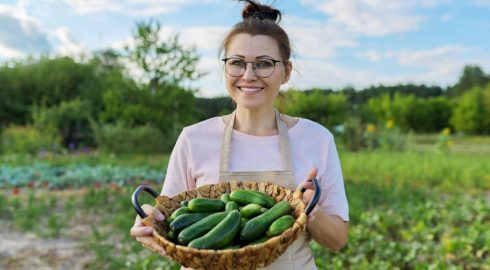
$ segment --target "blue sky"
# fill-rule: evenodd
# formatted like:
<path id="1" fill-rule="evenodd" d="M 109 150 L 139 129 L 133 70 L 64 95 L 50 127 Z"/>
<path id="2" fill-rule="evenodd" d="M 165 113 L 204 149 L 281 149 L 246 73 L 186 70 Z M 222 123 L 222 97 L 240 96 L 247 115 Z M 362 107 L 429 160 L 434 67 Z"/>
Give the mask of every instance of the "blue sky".
<path id="1" fill-rule="evenodd" d="M 456 82 L 464 65 L 477 64 L 490 74 L 490 0 L 391 0 L 276 0 L 274 5 L 286 14 L 281 24 L 290 35 L 294 51 L 293 63 L 295 70 L 291 80 L 284 88 L 306 89 L 314 87 L 338 89 L 348 86 L 359 88 L 377 84 L 420 83 L 445 87 Z M 0 61 L 41 54 L 77 56 L 106 48 L 119 49 L 129 41 L 136 22 L 152 18 L 158 20 L 162 26 L 161 34 L 163 39 L 179 32 L 181 43 L 187 46 L 194 46 L 200 56 L 199 69 L 208 75 L 188 85 L 197 89 L 200 96 L 214 96 L 226 94 L 221 64 L 217 55 L 220 40 L 229 28 L 240 19 L 242 4 L 231 0 L 14 0 L 0 0 Z M 132 71 L 137 77 L 138 71 L 132 67 Z"/>

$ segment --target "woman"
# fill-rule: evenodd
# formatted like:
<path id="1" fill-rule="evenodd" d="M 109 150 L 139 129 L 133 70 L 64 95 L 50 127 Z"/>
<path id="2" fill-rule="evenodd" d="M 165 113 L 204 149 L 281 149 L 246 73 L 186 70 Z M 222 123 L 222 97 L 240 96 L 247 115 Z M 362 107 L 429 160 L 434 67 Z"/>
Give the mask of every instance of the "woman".
<path id="1" fill-rule="evenodd" d="M 290 44 L 288 36 L 277 23 L 281 17 L 281 13 L 269 6 L 262 5 L 255 1 L 249 0 L 242 13 L 243 21 L 235 25 L 224 39 L 220 52 L 224 52 L 224 61 L 227 90 L 238 108 L 230 115 L 209 119 L 185 128 L 180 135 L 171 156 L 162 192 L 165 196 L 173 196 L 186 190 L 195 188 L 205 184 L 214 184 L 220 181 L 245 180 L 268 181 L 293 189 L 302 186 L 307 187 L 304 197 L 305 203 L 309 202 L 314 192 L 311 182 L 301 180 L 317 177 L 320 182 L 322 195 L 315 210 L 310 214 L 307 230 L 282 256 L 266 269 L 316 269 L 309 244 L 310 236 L 322 246 L 337 250 L 346 244 L 348 225 L 348 208 L 340 165 L 332 134 L 324 127 L 312 121 L 279 114 L 274 107 L 274 102 L 279 92 L 280 86 L 289 80 L 292 69 Z M 163 254 L 163 249 L 151 238 L 152 228 L 143 226 L 138 216 L 130 234 L 145 246 Z M 163 216 L 149 205 L 145 205 L 143 209 L 154 217 L 161 220 Z"/>

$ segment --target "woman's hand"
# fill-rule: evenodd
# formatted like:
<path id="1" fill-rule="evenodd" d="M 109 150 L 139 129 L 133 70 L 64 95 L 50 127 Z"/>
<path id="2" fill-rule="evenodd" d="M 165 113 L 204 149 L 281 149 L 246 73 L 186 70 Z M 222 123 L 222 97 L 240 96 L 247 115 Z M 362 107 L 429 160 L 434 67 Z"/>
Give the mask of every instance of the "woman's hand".
<path id="1" fill-rule="evenodd" d="M 307 205 L 311 200 L 312 199 L 315 192 L 314 183 L 311 181 L 310 181 L 312 178 L 317 176 L 317 174 L 318 170 L 316 168 L 312 168 L 308 174 L 308 175 L 304 181 L 300 184 L 300 188 L 303 187 L 307 189 L 304 193 L 303 196 L 303 202 Z"/>
<path id="2" fill-rule="evenodd" d="M 313 239 L 317 241 L 321 246 L 336 250 L 340 249 L 348 242 L 348 223 L 342 220 L 339 216 L 327 214 L 323 209 L 317 205 L 309 215 L 307 227 L 309 232 Z M 314 184 L 310 179 L 317 176 L 317 169 L 312 167 L 307 177 L 301 184 L 299 188 L 304 187 L 306 190 L 303 195 L 303 203 L 308 204 L 311 200 L 315 192 Z"/>
<path id="3" fill-rule="evenodd" d="M 165 250 L 154 240 L 152 234 L 154 229 L 150 226 L 147 226 L 142 223 L 141 217 L 137 215 L 133 226 L 130 231 L 130 235 L 136 239 L 144 247 L 160 254 L 166 256 Z M 147 204 L 142 206 L 143 211 L 149 216 L 150 216 L 156 220 L 161 221 L 165 219 L 163 215 L 158 210 L 151 206 Z"/>

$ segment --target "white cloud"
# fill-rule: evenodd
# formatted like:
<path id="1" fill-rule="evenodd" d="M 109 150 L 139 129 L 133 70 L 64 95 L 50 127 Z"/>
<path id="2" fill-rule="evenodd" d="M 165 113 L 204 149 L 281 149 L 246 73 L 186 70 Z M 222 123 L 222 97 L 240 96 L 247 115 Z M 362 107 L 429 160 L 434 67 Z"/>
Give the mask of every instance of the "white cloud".
<path id="1" fill-rule="evenodd" d="M 57 53 L 74 57 L 78 57 L 82 55 L 90 54 L 89 50 L 82 45 L 75 41 L 74 41 L 69 32 L 68 28 L 64 27 L 61 27 L 55 30 L 55 32 L 56 37 L 57 37 L 61 43 L 57 50 Z"/>
<path id="2" fill-rule="evenodd" d="M 102 12 L 104 11 L 119 12 L 134 16 L 151 16 L 171 13 L 186 5 L 194 3 L 204 3 L 215 2 L 218 0 L 206 0 L 202 1 L 192 0 L 64 0 L 64 2 L 73 8 L 76 12 L 81 14 L 86 13 Z"/>
<path id="3" fill-rule="evenodd" d="M 326 24 L 318 21 L 309 21 L 301 18 L 289 17 L 285 26 L 286 31 L 289 33 L 294 52 L 298 52 L 298 56 L 303 57 L 309 57 L 318 58 L 316 57 L 327 58 L 333 56 L 336 48 L 347 47 L 355 47 L 357 44 L 353 37 L 349 34 L 335 26 Z"/>
<path id="4" fill-rule="evenodd" d="M 21 52 L 17 50 L 4 46 L 0 43 L 0 58 L 4 58 L 8 59 L 13 58 L 20 58 L 24 57 L 24 53 Z"/>
<path id="5" fill-rule="evenodd" d="M 0 32 L 0 45 L 2 48 L 2 55 L 11 55 L 15 57 L 22 57 L 28 55 L 43 53 L 49 53 L 51 49 L 51 46 L 48 40 L 48 36 L 38 20 L 27 14 L 23 5 L 16 6 L 0 5 Z"/>
<path id="6" fill-rule="evenodd" d="M 378 0 L 324 0 L 320 1 L 308 0 L 302 0 L 302 3 L 309 5 L 329 16 L 329 22 L 335 24 L 342 26 L 352 32 L 370 36 L 381 36 L 389 34 L 412 31 L 417 30 L 422 21 L 424 20 L 422 16 L 414 14 L 413 10 L 417 3 L 416 1 L 408 1 L 396 0 L 392 1 Z M 441 1 L 420 1 L 419 5 L 429 7 Z"/>

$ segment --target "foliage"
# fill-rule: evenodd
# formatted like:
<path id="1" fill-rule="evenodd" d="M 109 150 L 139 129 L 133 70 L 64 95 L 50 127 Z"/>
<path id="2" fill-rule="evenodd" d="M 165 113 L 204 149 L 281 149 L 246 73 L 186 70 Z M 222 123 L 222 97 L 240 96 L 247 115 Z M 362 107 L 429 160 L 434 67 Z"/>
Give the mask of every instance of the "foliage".
<path id="1" fill-rule="evenodd" d="M 40 107 L 34 106 L 32 115 L 35 127 L 45 133 L 61 137 L 64 146 L 67 146 L 71 143 L 77 143 L 79 144 L 84 142 L 87 144 L 92 136 L 89 128 L 88 130 L 88 120 L 90 116 L 90 104 L 86 101 L 75 99 L 70 101 L 63 101 L 59 104 L 51 107 Z"/>
<path id="2" fill-rule="evenodd" d="M 91 121 L 91 125 L 95 135 L 95 139 L 98 147 L 102 152 L 115 154 L 144 153 L 153 154 L 166 151 L 171 148 L 173 142 L 173 138 L 169 138 L 159 130 L 149 125 L 129 127 L 120 122 L 114 125 L 112 124 L 98 124 L 94 121 Z"/>
<path id="3" fill-rule="evenodd" d="M 459 131 L 461 131 L 472 134 L 490 134 L 490 83 L 484 88 L 475 88 L 465 93 L 457 100 L 451 120 L 452 125 Z"/>
<path id="4" fill-rule="evenodd" d="M 290 115 L 303 117 L 317 122 L 331 129 L 336 126 L 342 124 L 348 116 L 349 105 L 345 96 L 340 93 L 333 93 L 325 95 L 322 91 L 318 90 L 307 93 L 300 91 L 290 90 L 285 93 L 286 104 L 285 113 Z"/>
<path id="5" fill-rule="evenodd" d="M 5 129 L 1 135 L 1 146 L 0 150 L 4 153 L 9 154 L 20 153 L 37 154 L 42 151 L 55 151 L 59 148 L 60 138 L 55 134 L 44 133 L 32 126 L 16 126 L 12 125 Z"/>
<path id="6" fill-rule="evenodd" d="M 356 210 L 351 215 L 351 222 L 348 245 L 339 252 L 334 252 L 323 249 L 318 244 L 313 244 L 318 269 L 487 269 L 490 262 L 490 234 L 486 228 L 490 222 L 490 205 L 481 197 L 475 197 L 462 194 L 453 196 L 435 195 L 427 191 L 415 189 L 402 190 L 389 187 L 382 188 L 362 183 L 349 186 L 346 191 L 356 195 L 350 202 L 350 206 Z"/>
<path id="7" fill-rule="evenodd" d="M 417 98 L 412 95 L 404 96 L 397 93 L 392 97 L 388 95 L 384 95 L 378 98 L 370 98 L 363 109 L 372 115 L 377 123 L 385 123 L 390 120 L 394 121 L 398 127 L 405 131 L 411 130 L 419 132 L 435 132 L 449 125 L 449 119 L 451 115 L 451 106 L 449 101 L 442 97 L 438 97 L 425 99 Z"/>
<path id="8" fill-rule="evenodd" d="M 118 123 L 115 125 L 108 125 L 106 131 L 110 133 L 112 130 L 114 137 L 118 131 L 123 132 L 125 127 L 130 129 L 140 127 L 139 133 L 132 132 L 135 135 L 140 134 L 141 137 L 144 129 L 149 136 L 151 128 L 157 128 L 161 134 L 153 139 L 154 142 L 161 142 L 160 148 L 154 148 L 153 151 L 165 151 L 171 149 L 183 127 L 197 122 L 197 110 L 195 106 L 195 99 L 192 93 L 175 86 L 168 86 L 166 90 L 154 93 L 150 92 L 148 89 L 120 91 L 108 91 L 104 96 L 105 111 L 101 115 L 101 120 L 106 123 Z M 95 135 L 98 142 L 111 143 L 103 139 L 100 127 Z M 119 132 L 119 134 L 123 140 L 124 134 Z M 147 150 L 142 149 L 139 153 Z M 92 128 L 97 127 L 92 124 Z"/>
<path id="9" fill-rule="evenodd" d="M 121 166 L 106 164 L 93 165 L 79 164 L 74 164 L 62 166 L 55 166 L 37 162 L 26 166 L 14 166 L 4 165 L 0 166 L 0 188 L 26 187 L 33 188 L 78 188 L 93 185 L 114 184 L 122 186 L 130 183 L 148 181 L 158 183 L 163 183 L 164 173 L 160 170 L 152 169 L 146 166 L 134 167 Z"/>
<path id="10" fill-rule="evenodd" d="M 136 28 L 132 35 L 134 44 L 125 46 L 127 58 L 139 67 L 143 72 L 143 79 L 148 85 L 152 92 L 165 90 L 159 88 L 169 85 L 179 85 L 182 81 L 196 79 L 203 75 L 196 70 L 196 66 L 198 59 L 194 49 L 185 49 L 179 42 L 178 35 L 171 36 L 167 41 L 161 41 L 161 27 L 158 21 L 150 20 L 146 22 L 144 21 L 136 23 Z"/>
<path id="11" fill-rule="evenodd" d="M 447 95 L 452 97 L 461 95 L 467 91 L 477 87 L 482 87 L 489 83 L 490 83 L 490 75 L 486 75 L 480 67 L 475 65 L 469 65 L 465 66 L 461 75 L 458 81 L 454 86 L 450 87 L 447 91 Z"/>
<path id="12" fill-rule="evenodd" d="M 124 74 L 123 66 L 113 64 L 119 60 L 113 59 L 110 64 L 97 53 L 93 58 L 79 62 L 69 57 L 48 58 L 50 57 L 31 58 L 16 62 L 0 67 L 0 128 L 12 123 L 19 124 L 25 124 L 30 122 L 32 106 L 50 107 L 58 105 L 63 101 L 69 101 L 77 98 L 81 100 L 88 101 L 91 105 L 90 115 L 94 117 L 102 108 L 102 96 L 106 89 L 118 89 L 135 83 Z"/>

